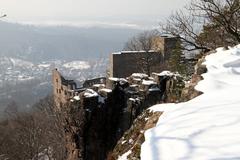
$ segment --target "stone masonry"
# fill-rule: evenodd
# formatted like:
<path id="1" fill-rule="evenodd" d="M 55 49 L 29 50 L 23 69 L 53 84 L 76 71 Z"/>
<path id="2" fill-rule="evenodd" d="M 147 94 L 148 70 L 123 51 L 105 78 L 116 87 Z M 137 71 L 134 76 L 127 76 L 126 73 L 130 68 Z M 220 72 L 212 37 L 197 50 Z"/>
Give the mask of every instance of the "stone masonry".
<path id="1" fill-rule="evenodd" d="M 175 37 L 167 37 L 161 36 L 163 37 L 158 37 L 155 41 L 155 43 L 154 50 L 146 51 L 124 51 L 110 54 L 110 66 L 109 71 L 110 77 L 127 77 L 131 75 L 133 73 L 146 73 L 148 74 L 154 72 L 160 72 L 164 70 L 164 62 L 166 62 L 169 58 L 173 51 L 176 47 L 179 40 Z"/>

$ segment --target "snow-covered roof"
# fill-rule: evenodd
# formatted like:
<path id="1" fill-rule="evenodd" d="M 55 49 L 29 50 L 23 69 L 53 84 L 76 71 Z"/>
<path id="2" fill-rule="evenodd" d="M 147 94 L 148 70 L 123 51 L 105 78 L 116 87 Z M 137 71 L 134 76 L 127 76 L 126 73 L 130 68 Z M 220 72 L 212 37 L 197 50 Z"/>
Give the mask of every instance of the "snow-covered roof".
<path id="1" fill-rule="evenodd" d="M 203 74 L 203 80 L 199 82 L 195 88 L 198 90 L 203 92 L 203 94 L 185 103 L 156 105 L 150 108 L 154 111 L 163 111 L 163 113 L 155 127 L 146 131 L 145 134 L 145 141 L 141 147 L 141 159 L 146 160 L 163 160 L 208 159 L 239 159 L 240 155 L 239 148 L 240 150 L 240 101 L 239 97 L 240 83 L 240 45 L 225 51 L 221 48 L 217 49 L 217 53 L 206 56 L 206 60 L 204 63 L 208 69 L 207 73 Z"/>

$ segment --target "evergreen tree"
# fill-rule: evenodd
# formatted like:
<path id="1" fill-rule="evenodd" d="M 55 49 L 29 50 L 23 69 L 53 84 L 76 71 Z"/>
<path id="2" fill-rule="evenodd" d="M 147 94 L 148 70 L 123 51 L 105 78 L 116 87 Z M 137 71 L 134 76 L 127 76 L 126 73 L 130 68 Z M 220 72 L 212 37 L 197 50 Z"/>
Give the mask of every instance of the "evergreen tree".
<path id="1" fill-rule="evenodd" d="M 176 47 L 171 54 L 167 62 L 167 66 L 169 70 L 173 72 L 177 72 L 182 75 L 186 76 L 188 73 L 187 69 L 187 65 L 188 64 L 184 63 L 184 58 L 183 53 L 181 47 L 181 45 L 180 40 L 176 45 Z"/>

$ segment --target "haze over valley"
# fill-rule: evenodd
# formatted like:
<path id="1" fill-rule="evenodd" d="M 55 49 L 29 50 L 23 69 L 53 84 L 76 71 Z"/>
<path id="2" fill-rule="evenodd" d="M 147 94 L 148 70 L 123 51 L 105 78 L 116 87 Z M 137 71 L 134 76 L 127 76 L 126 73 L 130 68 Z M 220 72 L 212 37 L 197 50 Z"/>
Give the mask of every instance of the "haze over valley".
<path id="1" fill-rule="evenodd" d="M 49 26 L 23 25 L 15 23 L 11 23 L 0 21 L 0 34 L 1 32 L 0 42 L 0 106 L 4 106 L 0 108 L 2 112 L 6 106 L 13 101 L 14 101 L 24 109 L 51 93 L 51 69 L 58 68 L 65 76 L 77 79 L 80 83 L 86 79 L 105 75 L 107 67 L 109 54 L 122 49 L 125 42 L 134 35 L 140 32 L 140 30 L 134 28 L 101 26 L 89 27 L 57 26 Z"/>

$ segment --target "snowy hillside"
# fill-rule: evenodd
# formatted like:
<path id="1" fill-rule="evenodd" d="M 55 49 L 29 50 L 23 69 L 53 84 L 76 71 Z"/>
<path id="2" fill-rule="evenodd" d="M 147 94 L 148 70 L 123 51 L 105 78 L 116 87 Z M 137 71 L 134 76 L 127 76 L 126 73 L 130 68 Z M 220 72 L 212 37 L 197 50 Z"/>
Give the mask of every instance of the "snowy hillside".
<path id="1" fill-rule="evenodd" d="M 192 100 L 185 103 L 173 104 L 166 104 L 153 106 L 151 109 L 155 111 L 163 111 L 163 114 L 160 118 L 156 127 L 145 132 L 145 136 L 146 140 L 141 148 L 141 159 L 146 160 L 193 160 L 219 159 L 223 160 L 230 159 L 240 159 L 240 97 L 239 93 L 240 87 L 240 45 L 239 45 L 229 50 L 217 49 L 217 52 L 206 57 L 205 63 L 209 72 L 203 74 L 204 79 L 195 88 L 205 93 L 200 96 Z"/>
<path id="2" fill-rule="evenodd" d="M 100 76 L 104 76 L 106 71 L 106 67 L 108 63 L 108 59 L 104 58 L 93 60 L 85 61 L 87 60 L 77 60 L 73 61 L 59 60 L 55 60 L 34 62 L 25 60 L 18 58 L 9 57 L 3 56 L 5 57 L 0 57 L 0 117 L 1 119 L 1 114 L 7 105 L 14 101 L 22 107 L 29 106 L 51 93 L 51 72 L 53 68 L 58 68 L 64 76 L 73 78 L 81 82 L 87 79 Z"/>

